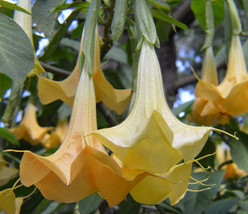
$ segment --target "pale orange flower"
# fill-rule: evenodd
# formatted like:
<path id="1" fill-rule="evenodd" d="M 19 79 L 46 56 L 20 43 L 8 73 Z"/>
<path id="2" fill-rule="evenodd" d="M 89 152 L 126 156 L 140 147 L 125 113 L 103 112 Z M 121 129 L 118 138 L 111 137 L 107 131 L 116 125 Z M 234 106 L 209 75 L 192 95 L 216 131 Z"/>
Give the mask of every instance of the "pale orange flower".
<path id="1" fill-rule="evenodd" d="M 173 114 L 170 110 L 164 98 L 163 88 L 159 63 L 153 46 L 144 41 L 142 45 L 138 67 L 137 86 L 137 93 L 134 106 L 127 119 L 120 124 L 114 127 L 94 131 L 93 135 L 112 151 L 120 166 L 123 167 L 123 174 L 126 178 L 130 178 L 137 173 L 144 172 L 148 174 L 145 178 L 132 189 L 130 193 L 135 200 L 140 203 L 153 204 L 160 203 L 168 197 L 172 205 L 177 203 L 186 193 L 191 173 L 191 168 L 194 157 L 197 156 L 205 144 L 210 132 L 217 129 L 209 127 L 199 127 L 189 126 L 180 122 Z"/>
<path id="2" fill-rule="evenodd" d="M 124 112 L 129 101 L 131 97 L 131 89 L 124 89 L 122 90 L 114 89 L 112 85 L 107 81 L 101 68 L 100 61 L 100 45 L 98 29 L 96 29 L 95 38 L 94 64 L 93 75 L 94 84 L 96 96 L 96 102 L 103 102 L 105 105 L 114 110 L 119 114 Z M 76 91 L 76 87 L 78 83 L 79 79 L 79 64 L 81 57 L 80 53 L 78 57 L 77 63 L 73 71 L 69 77 L 62 81 L 55 81 L 47 79 L 43 77 L 39 76 L 38 88 L 39 96 L 41 103 L 45 105 L 59 99 L 63 101 L 72 106 L 74 99 Z M 80 50 L 79 53 L 83 52 L 82 51 L 83 45 L 83 36 L 82 34 Z"/>
<path id="3" fill-rule="evenodd" d="M 12 133 L 18 140 L 23 139 L 33 145 L 37 145 L 42 142 L 43 138 L 47 132 L 52 128 L 48 127 L 42 127 L 38 124 L 37 119 L 35 105 L 30 102 L 25 109 L 24 117 L 23 118 L 21 122 L 17 127 L 9 129 Z"/>
<path id="4" fill-rule="evenodd" d="M 207 49 L 204 60 L 203 69 L 202 71 L 203 75 L 202 79 L 199 79 L 195 90 L 196 100 L 193 105 L 192 114 L 190 121 L 208 125 L 211 124 L 215 125 L 216 123 L 224 124 L 228 123 L 231 116 L 233 116 L 248 112 L 248 105 L 245 104 L 248 100 L 248 76 L 241 44 L 240 39 L 238 35 L 233 35 L 229 53 L 227 69 L 226 75 L 223 81 L 218 86 L 217 80 L 217 76 L 213 53 L 211 48 Z"/>
<path id="5" fill-rule="evenodd" d="M 15 193 L 14 195 L 13 189 L 6 189 L 1 191 L 0 192 L 0 212 L 3 212 L 9 214 L 19 214 L 20 212 L 21 206 L 23 202 L 24 197 L 17 197 L 16 199 Z"/>
<path id="6" fill-rule="evenodd" d="M 9 181 L 17 176 L 18 172 L 18 170 L 14 168 L 8 167 L 7 168 L 6 163 L 4 159 L 3 158 L 2 154 L 0 154 L 0 186 L 2 186 L 9 182 Z"/>
<path id="7" fill-rule="evenodd" d="M 35 185 L 47 199 L 54 200 L 61 202 L 73 202 L 78 201 L 94 193 L 98 192 L 102 197 L 106 199 L 110 206 L 115 205 L 122 201 L 133 186 L 144 177 L 141 173 L 129 180 L 123 178 L 121 169 L 114 159 L 108 156 L 101 143 L 92 136 L 88 136 L 90 132 L 97 130 L 96 115 L 96 104 L 93 80 L 89 73 L 84 68 L 81 74 L 73 106 L 72 114 L 66 135 L 60 148 L 52 155 L 44 157 L 35 154 L 29 151 L 25 151 L 20 165 L 20 174 L 21 182 L 26 186 Z"/>

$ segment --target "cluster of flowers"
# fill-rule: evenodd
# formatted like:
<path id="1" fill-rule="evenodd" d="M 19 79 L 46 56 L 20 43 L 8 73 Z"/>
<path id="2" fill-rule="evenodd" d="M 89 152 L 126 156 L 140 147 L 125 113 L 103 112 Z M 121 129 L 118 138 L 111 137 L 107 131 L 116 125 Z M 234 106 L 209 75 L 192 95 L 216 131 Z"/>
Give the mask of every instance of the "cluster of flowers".
<path id="1" fill-rule="evenodd" d="M 125 111 L 131 97 L 131 89 L 120 90 L 114 89 L 106 80 L 100 66 L 100 46 L 98 29 L 97 26 L 95 32 L 94 65 L 93 72 L 84 63 L 81 70 L 79 65 L 82 58 L 79 53 L 77 65 L 69 77 L 63 81 L 53 81 L 38 75 L 39 79 L 38 87 L 39 95 L 42 104 L 47 104 L 59 99 L 72 106 L 72 112 L 68 128 L 64 125 L 61 133 L 65 133 L 61 140 L 61 146 L 54 154 L 44 157 L 28 151 L 19 151 L 24 153 L 20 165 L 20 178 L 23 185 L 28 186 L 35 185 L 46 199 L 62 202 L 76 202 L 94 193 L 98 193 L 112 206 L 120 203 L 129 192 L 138 203 L 157 204 L 168 198 L 172 205 L 177 203 L 186 193 L 191 176 L 192 164 L 195 158 L 201 151 L 212 131 L 222 131 L 211 127 L 197 127 L 184 124 L 174 117 L 165 100 L 163 90 L 160 67 L 155 51 L 154 46 L 144 38 L 142 42 L 137 75 L 137 91 L 133 108 L 125 121 L 114 127 L 97 130 L 96 109 L 96 103 L 102 101 L 105 105 L 119 113 Z M 230 115 L 234 115 L 248 111 L 247 107 L 240 102 L 233 101 L 246 96 L 247 76 L 239 36 L 233 36 L 230 52 L 227 74 L 223 82 L 217 87 L 216 69 L 214 65 L 212 49 L 210 47 L 206 52 L 203 69 L 203 77 L 197 84 L 196 93 L 197 99 L 193 107 L 192 120 L 198 121 L 202 119 L 212 125 L 215 120 L 227 122 Z M 37 122 L 34 104 L 28 104 L 23 120 L 18 127 L 11 130 L 19 139 L 23 138 L 31 143 L 35 144 L 49 138 L 49 143 L 44 143 L 51 146 L 54 139 L 47 135 L 48 128 L 40 127 Z M 23 28 L 32 42 L 31 16 L 20 12 L 16 12 L 17 21 Z M 29 75 L 45 72 L 35 57 L 35 68 Z M 21 0 L 19 5 L 30 12 L 30 0 Z M 107 153 L 103 145 L 112 150 L 112 156 Z M 80 53 L 83 48 L 83 37 L 82 35 Z M 12 196 L 13 191 L 9 190 L 8 196 Z M 18 208 L 19 202 L 14 201 Z M 4 209 L 0 203 L 0 210 Z M 0 193 L 1 197 L 7 194 Z"/>
<path id="2" fill-rule="evenodd" d="M 245 101 L 248 99 L 248 75 L 244 58 L 244 56 L 239 36 L 233 34 L 229 52 L 227 70 L 224 80 L 218 85 L 218 81 L 216 69 L 212 47 L 209 47 L 206 51 L 203 64 L 202 75 L 202 79 L 199 79 L 195 91 L 196 99 L 193 105 L 192 114 L 189 118 L 190 121 L 200 124 L 208 125 L 225 124 L 229 122 L 231 116 L 235 116 L 244 113 L 248 112 L 248 106 Z"/>

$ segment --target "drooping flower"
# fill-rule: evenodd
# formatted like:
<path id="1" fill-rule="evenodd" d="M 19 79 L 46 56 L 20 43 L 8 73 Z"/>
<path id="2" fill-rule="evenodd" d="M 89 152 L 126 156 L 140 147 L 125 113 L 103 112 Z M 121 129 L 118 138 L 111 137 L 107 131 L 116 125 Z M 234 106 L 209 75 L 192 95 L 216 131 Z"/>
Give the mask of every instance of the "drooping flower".
<path id="1" fill-rule="evenodd" d="M 35 185 L 47 199 L 63 202 L 73 202 L 78 201 L 85 197 L 97 192 L 106 199 L 110 206 L 117 204 L 122 201 L 133 186 L 143 178 L 142 173 L 137 173 L 136 176 L 128 180 L 122 177 L 121 169 L 113 158 L 108 156 L 101 143 L 92 136 L 88 136 L 90 132 L 97 130 L 96 115 L 96 105 L 93 79 L 84 67 L 82 71 L 75 98 L 71 117 L 68 129 L 66 135 L 60 148 L 52 155 L 44 157 L 35 154 L 29 151 L 25 151 L 20 165 L 20 174 L 21 182 L 26 186 Z"/>
<path id="2" fill-rule="evenodd" d="M 13 128 L 10 129 L 10 130 L 15 136 L 18 140 L 23 139 L 33 145 L 37 145 L 42 142 L 43 138 L 47 132 L 52 128 L 48 127 L 42 127 L 38 124 L 37 119 L 35 106 L 31 102 L 26 106 L 24 116 L 21 122 L 17 127 Z"/>
<path id="3" fill-rule="evenodd" d="M 225 172 L 224 178 L 226 179 L 230 178 L 241 177 L 246 175 L 248 174 L 241 169 L 233 162 L 233 163 L 228 164 L 220 168 L 226 171 Z M 216 154 L 217 159 L 219 164 L 222 164 L 226 162 L 227 161 L 232 160 L 230 152 L 230 149 L 224 149 L 223 145 L 217 145 Z"/>
<path id="4" fill-rule="evenodd" d="M 119 114 L 123 113 L 131 97 L 131 89 L 122 89 L 124 90 L 114 89 L 113 87 L 106 79 L 100 65 L 100 45 L 98 29 L 96 29 L 95 38 L 94 64 L 93 75 L 94 84 L 96 96 L 96 102 L 103 102 L 105 105 L 114 110 Z M 68 104 L 72 106 L 74 99 L 76 91 L 76 87 L 78 83 L 80 74 L 79 69 L 79 65 L 81 57 L 79 53 L 77 64 L 69 77 L 62 81 L 55 81 L 47 79 L 43 77 L 39 76 L 38 90 L 41 103 L 45 105 L 54 101 L 60 99 Z M 80 49 L 80 54 L 82 52 L 83 44 L 83 36 L 82 34 Z"/>
<path id="5" fill-rule="evenodd" d="M 18 173 L 18 170 L 14 168 L 7 167 L 4 159 L 3 158 L 2 154 L 0 154 L 0 186 L 2 186 L 9 182 L 11 179 L 16 177 Z"/>
<path id="6" fill-rule="evenodd" d="M 3 212 L 9 214 L 19 214 L 20 212 L 21 206 L 23 202 L 23 197 L 17 197 L 16 199 L 15 193 L 14 195 L 13 189 L 9 188 L 1 191 L 0 192 L 0 212 Z"/>
<path id="7" fill-rule="evenodd" d="M 144 41 L 142 45 L 138 68 L 137 87 L 137 93 L 134 106 L 130 114 L 124 122 L 117 126 L 107 129 L 103 129 L 93 132 L 93 136 L 100 140 L 104 145 L 108 147 L 119 160 L 119 164 L 126 168 L 148 173 L 146 177 L 131 190 L 131 194 L 135 200 L 141 203 L 152 204 L 160 203 L 166 198 L 170 199 L 171 204 L 177 203 L 183 196 L 186 192 L 191 172 L 192 159 L 200 152 L 213 128 L 209 127 L 195 127 L 186 125 L 177 120 L 169 109 L 164 97 L 160 68 L 154 48 Z"/>
<path id="8" fill-rule="evenodd" d="M 34 47 L 33 37 L 32 30 L 32 16 L 23 12 L 16 10 L 14 12 L 14 21 L 22 28 L 29 38 L 31 43 L 33 46 Z M 39 61 L 36 56 L 35 54 L 34 57 L 34 68 L 29 72 L 28 77 L 33 76 L 40 73 L 44 73 L 45 72 L 44 68 L 40 65 Z M 17 5 L 23 8 L 27 11 L 31 13 L 31 1 L 29 0 L 19 0 L 18 2 L 17 0 Z"/>
<path id="9" fill-rule="evenodd" d="M 241 44 L 240 39 L 238 35 L 233 35 L 230 48 L 226 75 L 223 81 L 218 85 L 216 80 L 214 82 L 206 77 L 216 76 L 217 77 L 213 54 L 212 50 L 207 50 L 205 57 L 203 71 L 203 78 L 198 81 L 195 92 L 196 100 L 193 106 L 192 112 L 192 116 L 190 118 L 191 121 L 207 125 L 212 124 L 214 125 L 218 123 L 223 124 L 228 123 L 231 116 L 233 116 L 248 112 L 248 107 L 245 102 L 248 101 L 248 76 L 245 63 Z"/>
<path id="10" fill-rule="evenodd" d="M 63 120 L 59 120 L 58 123 L 57 127 L 54 128 L 56 129 L 49 134 L 47 133 L 44 137 L 42 141 L 42 145 L 46 148 L 48 149 L 53 148 L 59 147 L 63 141 L 64 137 L 65 138 L 67 127 L 68 129 L 68 122 L 67 120 L 61 121 Z"/>

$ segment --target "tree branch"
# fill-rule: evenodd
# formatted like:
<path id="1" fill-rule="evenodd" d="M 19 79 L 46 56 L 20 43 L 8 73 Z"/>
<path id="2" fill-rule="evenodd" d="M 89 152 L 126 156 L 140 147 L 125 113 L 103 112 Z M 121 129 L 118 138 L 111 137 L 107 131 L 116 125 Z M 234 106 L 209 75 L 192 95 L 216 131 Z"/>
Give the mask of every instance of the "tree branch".
<path id="1" fill-rule="evenodd" d="M 42 67 L 48 72 L 52 73 L 56 75 L 61 75 L 59 76 L 67 77 L 72 73 L 63 69 L 58 68 L 47 64 L 40 61 L 39 61 Z"/>

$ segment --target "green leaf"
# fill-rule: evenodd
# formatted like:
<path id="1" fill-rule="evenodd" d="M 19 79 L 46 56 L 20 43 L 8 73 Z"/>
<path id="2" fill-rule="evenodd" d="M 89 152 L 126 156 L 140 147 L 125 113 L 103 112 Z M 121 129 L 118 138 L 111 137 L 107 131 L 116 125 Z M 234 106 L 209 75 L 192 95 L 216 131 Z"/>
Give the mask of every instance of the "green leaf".
<path id="1" fill-rule="evenodd" d="M 195 16 L 199 23 L 205 31 L 206 27 L 206 7 L 205 9 L 206 4 L 206 0 L 192 0 L 191 3 L 191 8 L 194 13 Z M 224 0 L 218 0 L 216 1 L 211 1 L 213 9 L 215 26 L 217 26 L 224 18 Z"/>
<path id="2" fill-rule="evenodd" d="M 206 214 L 227 214 L 228 212 L 233 206 L 237 204 L 238 200 L 238 198 L 236 197 L 234 198 L 229 198 L 220 200 L 210 205 L 207 209 L 205 213 Z"/>
<path id="3" fill-rule="evenodd" d="M 84 63 L 86 63 L 87 71 L 87 72 L 91 72 L 93 71 L 94 59 L 94 54 L 95 38 L 96 22 L 97 24 L 98 15 L 100 7 L 100 0 L 92 0 L 89 7 L 85 22 L 84 31 L 83 48 L 83 52 L 82 56 L 85 60 Z M 80 72 L 81 70 L 83 68 L 80 68 Z"/>
<path id="4" fill-rule="evenodd" d="M 94 194 L 89 196 L 85 198 L 78 202 L 80 214 L 89 214 L 97 209 L 102 202 L 103 199 L 97 194 L 96 193 Z"/>
<path id="5" fill-rule="evenodd" d="M 25 79 L 27 75 L 32 69 L 34 66 L 34 51 L 29 39 L 25 32 L 22 29 L 22 28 L 6 15 L 0 13 L 0 69 L 0 73 L 3 73 L 10 77 L 13 80 L 21 84 Z"/>
<path id="6" fill-rule="evenodd" d="M 86 14 L 89 6 L 89 4 L 86 0 L 85 2 L 79 1 L 77 1 L 75 2 L 63 4 L 57 6 L 53 9 L 52 13 L 55 12 L 60 12 L 65 9 L 79 9 L 83 12 L 86 12 Z"/>
<path id="7" fill-rule="evenodd" d="M 156 22 L 156 26 L 158 35 L 160 42 L 165 42 L 167 41 L 168 43 L 169 39 L 169 35 L 171 26 L 170 23 L 165 22 L 161 20 L 157 20 Z"/>
<path id="8" fill-rule="evenodd" d="M 168 199 L 158 205 L 157 206 L 161 207 L 159 208 L 165 211 L 166 214 L 166 210 L 169 214 L 170 213 L 180 214 L 181 213 L 179 208 L 174 208 L 176 207 L 171 206 L 168 200 Z"/>
<path id="9" fill-rule="evenodd" d="M 246 201 L 239 201 L 238 203 L 241 208 L 245 211 L 246 211 L 247 214 L 248 210 L 248 200 L 244 200 Z"/>
<path id="10" fill-rule="evenodd" d="M 9 2 L 2 0 L 0 0 L 0 7 L 7 8 L 5 9 L 17 10 L 21 11 L 30 15 L 32 14 L 30 13 L 26 10 L 21 7 Z"/>
<path id="11" fill-rule="evenodd" d="M 33 17 L 33 22 L 36 23 L 36 27 L 37 31 L 42 32 L 44 33 L 46 37 L 50 38 L 52 37 L 54 33 L 54 29 L 56 22 L 57 24 L 57 19 L 58 14 L 57 12 L 53 13 L 51 13 L 54 7 L 64 2 L 64 0 L 54 0 L 50 1 L 46 0 L 47 1 L 41 0 L 36 0 L 34 4 L 32 9 Z"/>
<path id="12" fill-rule="evenodd" d="M 16 138 L 8 129 L 4 128 L 0 128 L 0 137 L 1 137 L 17 145 L 20 145 L 18 140 Z"/>
<path id="13" fill-rule="evenodd" d="M 204 30 L 206 29 L 206 25 L 205 10 L 206 0 L 192 0 L 191 3 L 191 8 L 194 13 L 195 17 Z"/>
<path id="14" fill-rule="evenodd" d="M 231 192 L 237 196 L 240 200 L 245 200 L 245 193 L 243 191 L 237 190 L 231 190 Z"/>
<path id="15" fill-rule="evenodd" d="M 72 39 L 66 38 L 64 38 L 61 40 L 61 44 L 67 47 L 69 47 L 77 51 L 78 53 L 80 49 L 80 41 L 79 41 Z"/>
<path id="16" fill-rule="evenodd" d="M 11 79 L 6 75 L 2 73 L 0 73 L 0 98 L 2 98 L 6 91 L 6 90 L 10 88 L 12 83 Z"/>
<path id="17" fill-rule="evenodd" d="M 161 0 L 148 0 L 149 4 L 150 4 L 157 7 L 158 8 L 166 10 L 168 13 L 170 11 L 170 7 L 165 1 Z"/>
<path id="18" fill-rule="evenodd" d="M 202 191 L 200 192 L 192 192 L 188 191 L 180 203 L 176 205 L 176 207 L 183 208 L 183 213 L 186 214 L 198 214 L 203 212 L 208 206 L 211 202 L 216 193 L 218 192 L 219 188 L 224 176 L 224 171 L 219 170 L 213 173 L 193 173 L 192 176 L 193 177 L 198 180 L 202 180 L 206 178 L 208 178 L 209 179 L 203 183 L 208 184 L 210 185 L 215 184 L 211 189 Z M 202 186 L 201 184 L 192 184 L 188 187 L 189 189 L 200 190 L 206 188 L 206 186 Z"/>
<path id="19" fill-rule="evenodd" d="M 178 21 L 172 17 L 161 11 L 153 10 L 152 11 L 152 15 L 156 18 L 169 23 L 176 25 L 176 26 L 185 30 L 189 30 L 189 28 L 184 24 Z"/>
<path id="20" fill-rule="evenodd" d="M 239 137 L 239 141 L 238 141 L 231 139 L 231 156 L 233 160 L 238 166 L 239 168 L 244 170 L 247 174 L 248 172 L 248 143 L 247 145 L 248 139 L 248 135 L 245 134 L 241 132 L 238 132 L 237 135 Z"/>
<path id="21" fill-rule="evenodd" d="M 36 214 L 40 214 L 42 211 L 43 210 L 52 202 L 46 199 L 43 199 L 41 202 L 36 208 L 33 213 Z"/>
<path id="22" fill-rule="evenodd" d="M 135 201 L 134 200 L 130 195 L 126 195 L 128 196 L 123 200 L 119 206 L 119 210 L 118 210 L 117 214 L 128 214 L 126 213 L 133 214 L 139 214 L 140 206 L 140 204 Z"/>
<path id="23" fill-rule="evenodd" d="M 135 18 L 137 25 L 139 28 L 142 34 L 148 42 L 154 45 L 154 44 L 158 44 L 159 40 L 158 42 L 156 29 L 147 0 L 135 0 L 134 3 L 134 8 Z"/>
<path id="24" fill-rule="evenodd" d="M 113 20 L 111 25 L 112 37 L 113 42 L 117 41 L 121 36 L 124 30 L 127 14 L 128 4 L 128 0 L 117 0 L 115 4 L 115 10 Z"/>
<path id="25" fill-rule="evenodd" d="M 224 5 L 225 1 L 223 0 L 218 0 L 214 1 L 211 1 L 213 8 L 214 15 L 214 19 L 215 27 L 217 26 L 223 21 L 224 17 Z"/>
<path id="26" fill-rule="evenodd" d="M 123 48 L 115 46 L 114 45 L 106 55 L 105 58 L 109 58 L 118 62 L 120 62 L 126 64 L 127 64 L 127 54 L 124 50 Z"/>

